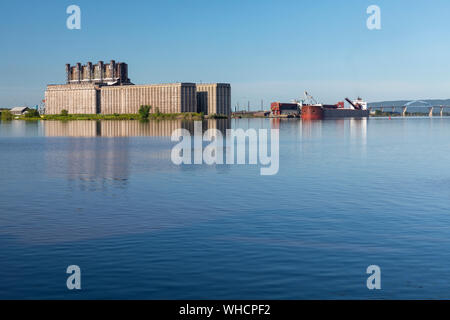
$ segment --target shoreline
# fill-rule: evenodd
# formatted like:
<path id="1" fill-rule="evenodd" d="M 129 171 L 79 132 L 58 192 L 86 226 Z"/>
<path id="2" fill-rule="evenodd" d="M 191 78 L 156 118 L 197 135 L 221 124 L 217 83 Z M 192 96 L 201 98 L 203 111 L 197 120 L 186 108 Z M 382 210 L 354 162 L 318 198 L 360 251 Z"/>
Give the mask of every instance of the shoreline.
<path id="1" fill-rule="evenodd" d="M 243 113 L 233 114 L 229 116 L 223 115 L 204 115 L 199 113 L 159 114 L 150 114 L 148 119 L 141 118 L 139 114 L 115 114 L 111 115 L 93 114 L 60 115 L 42 115 L 38 117 L 15 116 L 11 119 L 2 119 L 2 121 L 11 121 L 15 120 L 30 121 L 72 121 L 89 120 L 93 121 L 104 120 L 137 120 L 141 121 L 156 120 L 180 120 L 195 121 L 221 119 L 301 119 L 301 116 L 291 117 L 283 115 L 284 116 L 279 116 L 256 114 L 251 112 L 246 114 Z M 427 117 L 431 116 L 427 113 L 408 113 L 405 115 L 398 113 L 382 112 L 384 113 L 370 114 L 368 118 L 404 118 Z M 450 113 L 444 113 L 442 117 L 449 117 Z M 344 118 L 339 119 L 352 119 L 352 117 Z M 436 115 L 436 117 L 441 117 L 440 115 Z"/>
<path id="2" fill-rule="evenodd" d="M 42 115 L 39 117 L 28 117 L 25 115 L 17 116 L 13 116 L 13 118 L 7 120 L 3 119 L 2 121 L 11 121 L 15 120 L 32 121 L 37 121 L 42 120 L 46 121 L 50 120 L 65 121 L 88 120 L 138 120 L 142 121 L 151 120 L 197 120 L 220 119 L 228 119 L 229 117 L 225 115 L 217 115 L 215 114 L 206 116 L 201 113 L 182 113 L 170 114 L 160 113 L 158 114 L 149 114 L 147 118 L 143 118 L 138 114 L 114 114 L 110 115 L 96 114 L 80 114 L 58 115 Z"/>

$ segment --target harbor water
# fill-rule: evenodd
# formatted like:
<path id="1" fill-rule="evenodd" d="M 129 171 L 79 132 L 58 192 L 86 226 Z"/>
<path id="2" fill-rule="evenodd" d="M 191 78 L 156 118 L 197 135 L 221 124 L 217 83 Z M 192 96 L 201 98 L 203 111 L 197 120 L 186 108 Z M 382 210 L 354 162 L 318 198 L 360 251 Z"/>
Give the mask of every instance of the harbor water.
<path id="1" fill-rule="evenodd" d="M 171 160 L 171 133 L 178 128 L 192 129 L 193 123 L 175 120 L 143 123 L 136 121 L 80 121 L 0 122 L 0 299 L 367 299 L 448 299 L 450 290 L 450 138 L 450 117 L 399 118 L 343 119 L 306 122 L 296 119 L 242 119 L 205 121 L 204 128 L 279 129 L 279 170 L 277 175 L 261 176 L 259 165 L 176 165 Z M 67 268 L 72 264 L 81 268 L 82 290 L 69 291 L 66 286 Z M 373 264 L 381 268 L 381 290 L 368 290 L 366 269 Z"/>

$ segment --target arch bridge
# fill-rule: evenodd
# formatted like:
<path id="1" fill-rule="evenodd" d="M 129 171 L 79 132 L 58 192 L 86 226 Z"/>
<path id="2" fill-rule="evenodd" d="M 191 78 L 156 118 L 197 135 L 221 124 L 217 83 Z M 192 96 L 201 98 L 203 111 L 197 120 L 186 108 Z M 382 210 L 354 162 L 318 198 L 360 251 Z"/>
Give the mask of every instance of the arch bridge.
<path id="1" fill-rule="evenodd" d="M 407 112 L 408 109 L 419 108 L 428 108 L 428 114 L 431 118 L 432 116 L 435 108 L 440 110 L 440 116 L 442 117 L 444 114 L 444 110 L 446 109 L 450 109 L 450 106 L 445 105 L 437 105 L 439 106 L 431 105 L 425 101 L 419 100 L 414 100 L 407 103 L 402 106 L 388 106 L 372 107 L 368 107 L 369 111 L 376 110 L 374 109 L 378 110 L 379 109 L 382 113 L 386 109 L 391 109 L 394 113 L 396 109 L 401 108 L 402 112 L 402 116 L 406 116 Z M 422 105 L 414 105 L 420 103 Z"/>

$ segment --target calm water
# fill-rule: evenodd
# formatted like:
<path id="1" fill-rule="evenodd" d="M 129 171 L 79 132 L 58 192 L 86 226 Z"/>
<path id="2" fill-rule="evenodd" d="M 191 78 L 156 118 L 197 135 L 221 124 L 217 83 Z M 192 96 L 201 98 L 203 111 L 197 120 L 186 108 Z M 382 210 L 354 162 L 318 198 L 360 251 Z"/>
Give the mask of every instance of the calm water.
<path id="1" fill-rule="evenodd" d="M 259 166 L 175 166 L 170 160 L 172 130 L 178 127 L 192 128 L 193 124 L 175 121 L 150 123 L 128 122 L 0 122 L 0 298 L 77 298 L 202 299 L 241 299 L 450 298 L 450 118 L 428 118 L 344 120 L 303 123 L 298 120 L 243 119 L 228 121 L 209 121 L 204 127 L 233 128 L 280 128 L 280 171 L 276 176 L 261 176 Z M 82 290 L 78 292 L 67 291 L 65 269 L 74 263 L 82 269 Z M 382 269 L 382 290 L 376 292 L 366 289 L 366 268 L 374 263 Z"/>

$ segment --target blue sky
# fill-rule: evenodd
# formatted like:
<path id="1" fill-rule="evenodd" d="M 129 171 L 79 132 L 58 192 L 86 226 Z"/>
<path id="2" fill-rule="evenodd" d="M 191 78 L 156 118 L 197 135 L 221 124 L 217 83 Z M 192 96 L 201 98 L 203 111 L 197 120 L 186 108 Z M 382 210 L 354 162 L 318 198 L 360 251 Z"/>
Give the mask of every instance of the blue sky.
<path id="1" fill-rule="evenodd" d="M 270 101 L 286 101 L 301 97 L 304 90 L 308 90 L 322 103 L 334 103 L 348 96 L 353 98 L 359 95 L 370 101 L 398 99 L 450 98 L 450 4 L 449 0 L 417 1 L 390 0 L 386 1 L 345 0 L 285 1 L 222 0 L 106 1 L 63 0 L 31 1 L 2 1 L 0 5 L 0 76 L 0 106 L 35 105 L 43 98 L 46 84 L 64 83 L 64 64 L 71 63 L 115 59 L 129 63 L 129 77 L 135 84 L 174 82 L 231 82 L 233 104 L 247 105 L 248 100 L 258 108 L 263 98 L 266 107 Z M 66 8 L 73 3 L 81 7 L 82 14 L 82 30 L 70 30 L 66 28 Z M 366 28 L 366 8 L 374 3 L 381 8 L 382 30 L 371 31 Z"/>

